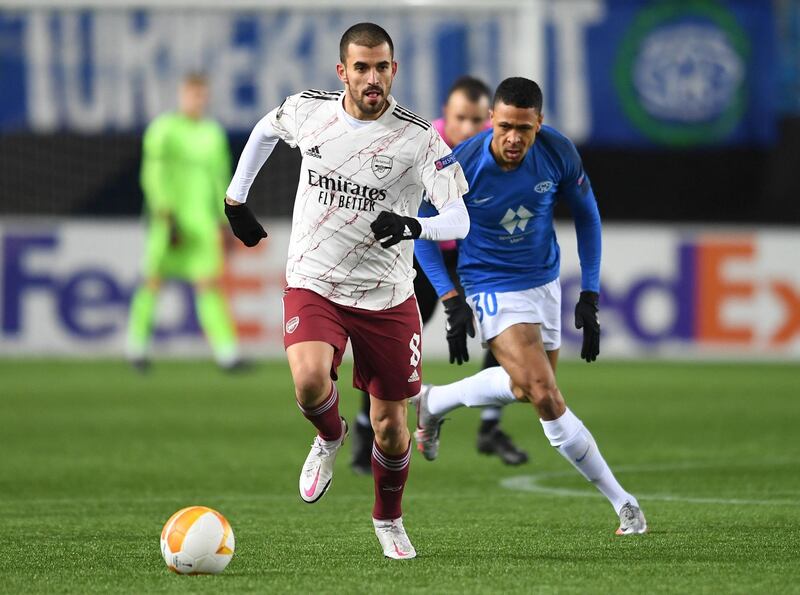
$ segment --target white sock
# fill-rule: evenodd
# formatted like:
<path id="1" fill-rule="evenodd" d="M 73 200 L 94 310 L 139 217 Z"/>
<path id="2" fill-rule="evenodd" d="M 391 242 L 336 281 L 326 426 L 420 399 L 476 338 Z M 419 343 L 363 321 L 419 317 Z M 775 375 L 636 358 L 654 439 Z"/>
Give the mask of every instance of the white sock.
<path id="1" fill-rule="evenodd" d="M 482 410 L 481 417 L 481 421 L 493 421 L 500 420 L 501 414 L 502 409 L 500 407 L 493 406 L 487 407 Z"/>
<path id="2" fill-rule="evenodd" d="M 500 367 L 491 367 L 474 375 L 448 385 L 431 387 L 428 397 L 428 406 L 431 413 L 436 416 L 440 416 L 461 406 L 472 407 L 495 406 L 501 406 L 516 402 L 510 386 L 510 376 Z"/>
<path id="3" fill-rule="evenodd" d="M 556 420 L 548 421 L 540 420 L 545 434 L 553 447 L 565 458 L 609 500 L 617 514 L 624 504 L 628 502 L 638 507 L 637 499 L 622 488 L 602 456 L 593 437 L 580 420 L 567 408 L 565 413 Z"/>

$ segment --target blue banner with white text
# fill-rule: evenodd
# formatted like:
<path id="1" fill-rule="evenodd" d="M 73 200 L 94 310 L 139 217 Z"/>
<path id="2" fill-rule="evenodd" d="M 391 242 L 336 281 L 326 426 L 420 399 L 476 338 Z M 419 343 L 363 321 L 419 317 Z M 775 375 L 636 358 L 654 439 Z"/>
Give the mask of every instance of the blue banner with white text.
<path id="1" fill-rule="evenodd" d="M 0 11 L 0 132 L 25 131 L 99 133 L 142 129 L 158 113 L 174 107 L 177 82 L 189 70 L 203 70 L 211 76 L 214 115 L 228 130 L 244 132 L 288 94 L 308 88 L 340 88 L 335 69 L 340 34 L 354 21 L 371 20 L 383 24 L 393 37 L 399 69 L 393 92 L 399 101 L 429 119 L 437 117 L 449 86 L 461 73 L 483 77 L 491 87 L 512 75 L 534 76 L 544 88 L 546 119 L 580 144 L 670 147 L 719 145 L 768 144 L 774 137 L 779 73 L 772 2 L 741 0 L 540 0 L 533 11 L 523 2 L 518 9 L 474 9 L 460 11 L 432 6 L 365 10 L 266 10 L 86 9 L 43 8 Z"/>

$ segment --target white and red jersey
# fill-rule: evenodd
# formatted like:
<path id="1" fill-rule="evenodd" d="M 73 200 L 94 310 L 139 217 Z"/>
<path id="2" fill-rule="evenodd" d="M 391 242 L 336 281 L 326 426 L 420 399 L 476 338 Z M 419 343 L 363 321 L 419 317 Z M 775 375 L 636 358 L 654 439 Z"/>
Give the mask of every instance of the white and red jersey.
<path id="1" fill-rule="evenodd" d="M 413 241 L 403 241 L 389 248 L 381 247 L 369 226 L 381 211 L 387 210 L 406 216 L 416 216 L 424 194 L 440 212 L 452 201 L 461 201 L 468 188 L 462 169 L 443 140 L 429 122 L 401 106 L 389 95 L 389 108 L 376 120 L 366 125 L 354 122 L 343 110 L 343 91 L 330 92 L 311 90 L 289 97 L 266 117 L 275 135 L 302 152 L 302 162 L 293 215 L 292 230 L 286 272 L 287 286 L 309 289 L 338 304 L 380 311 L 401 304 L 413 294 Z"/>

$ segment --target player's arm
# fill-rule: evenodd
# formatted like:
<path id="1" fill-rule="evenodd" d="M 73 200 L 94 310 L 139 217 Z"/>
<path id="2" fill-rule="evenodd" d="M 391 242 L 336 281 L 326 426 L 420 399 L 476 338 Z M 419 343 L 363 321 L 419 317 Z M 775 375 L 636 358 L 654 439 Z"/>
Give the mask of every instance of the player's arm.
<path id="1" fill-rule="evenodd" d="M 581 292 L 575 311 L 575 324 L 577 329 L 583 329 L 583 341 L 581 357 L 588 362 L 594 361 L 599 354 L 600 329 L 598 312 L 599 308 L 600 270 L 602 246 L 601 235 L 601 221 L 597 202 L 588 177 L 583 170 L 576 152 L 577 159 L 571 178 L 562 184 L 560 194 L 568 203 L 573 215 L 577 238 L 578 251 L 581 269 Z"/>
<path id="2" fill-rule="evenodd" d="M 449 349 L 450 363 L 456 362 L 460 365 L 464 362 L 470 360 L 466 343 L 467 335 L 474 337 L 475 333 L 472 312 L 461 293 L 457 291 L 447 270 L 440 247 L 435 241 L 420 239 L 415 242 L 415 255 L 421 267 L 436 291 L 444 306 L 447 318 L 446 327 L 446 335 Z M 436 215 L 436 210 L 428 201 L 423 201 L 419 213 L 421 222 Z"/>
<path id="3" fill-rule="evenodd" d="M 217 147 L 214 158 L 214 182 L 215 186 L 214 193 L 217 197 L 226 193 L 226 188 L 231 178 L 231 172 L 232 158 L 230 148 L 227 137 L 224 130 L 220 126 Z M 224 206 L 224 201 L 217 201 L 214 202 L 218 207 L 218 214 L 221 221 L 225 221 Z"/>
<path id="4" fill-rule="evenodd" d="M 425 218 L 405 216 L 386 211 L 380 213 L 371 227 L 383 247 L 388 247 L 406 239 L 422 239 L 439 241 L 465 238 L 469 230 L 469 216 L 462 197 L 469 189 L 462 170 L 455 157 L 436 131 L 432 127 L 429 137 L 417 153 L 415 164 L 418 177 L 428 198 L 438 212 L 435 216 Z"/>
<path id="5" fill-rule="evenodd" d="M 169 133 L 170 121 L 167 117 L 162 116 L 153 121 L 146 129 L 143 137 L 142 154 L 142 162 L 140 174 L 140 182 L 143 192 L 147 209 L 150 214 L 159 217 L 167 218 L 173 210 L 172 199 L 169 188 L 169 161 L 167 141 Z"/>
<path id="6" fill-rule="evenodd" d="M 278 140 L 283 140 L 292 146 L 296 146 L 294 126 L 294 112 L 296 96 L 292 96 L 277 108 L 269 113 L 256 124 L 246 144 L 226 193 L 224 210 L 234 234 L 238 238 L 248 247 L 255 246 L 267 234 L 245 203 L 251 186 L 256 176 L 277 144 Z"/>
<path id="7" fill-rule="evenodd" d="M 441 250 L 437 242 L 426 239 L 417 239 L 414 244 L 415 256 L 426 276 L 429 280 L 440 298 L 451 297 L 457 293 L 454 285 L 447 270 Z M 427 218 L 434 217 L 438 214 L 436 210 L 428 201 L 423 201 L 420 207 L 418 220 L 423 223 Z"/>
<path id="8" fill-rule="evenodd" d="M 452 151 L 432 127 L 429 140 L 421 150 L 417 160 L 418 175 L 424 189 L 426 199 L 438 211 L 437 215 L 418 220 L 421 228 L 419 238 L 438 241 L 466 238 L 470 225 L 468 212 L 462 198 L 468 191 L 468 185 L 461 167 Z"/>

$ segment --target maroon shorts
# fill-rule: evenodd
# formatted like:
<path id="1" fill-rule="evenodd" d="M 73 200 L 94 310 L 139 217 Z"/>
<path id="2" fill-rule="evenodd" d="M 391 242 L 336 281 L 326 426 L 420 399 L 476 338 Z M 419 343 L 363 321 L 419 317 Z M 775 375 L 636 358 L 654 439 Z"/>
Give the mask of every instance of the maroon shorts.
<path id="1" fill-rule="evenodd" d="M 396 401 L 417 395 L 421 389 L 421 324 L 416 299 L 412 296 L 400 305 L 384 310 L 375 311 L 339 305 L 308 289 L 288 288 L 283 297 L 284 321 L 284 347 L 307 341 L 323 341 L 333 346 L 335 350 L 330 376 L 335 380 L 349 338 L 352 346 L 354 361 L 353 386 L 383 400 Z"/>

